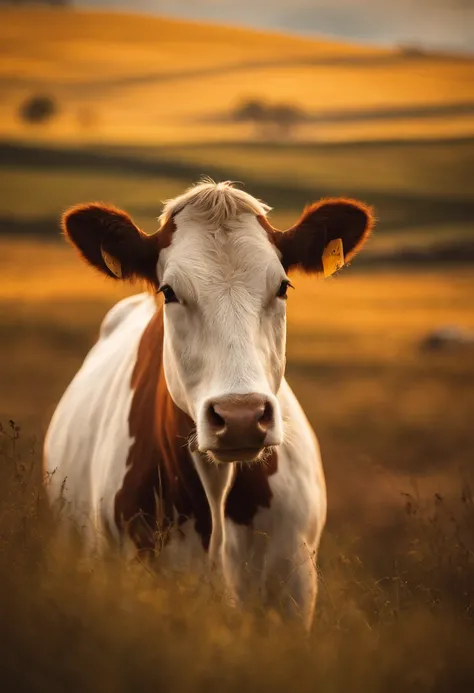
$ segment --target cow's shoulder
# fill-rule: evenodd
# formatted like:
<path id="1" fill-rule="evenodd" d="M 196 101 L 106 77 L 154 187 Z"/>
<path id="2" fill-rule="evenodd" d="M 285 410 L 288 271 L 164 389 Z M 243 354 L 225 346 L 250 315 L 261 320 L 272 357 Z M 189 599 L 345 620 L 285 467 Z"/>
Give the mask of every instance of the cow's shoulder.
<path id="1" fill-rule="evenodd" d="M 151 295 L 144 292 L 124 298 L 114 305 L 105 316 L 100 326 L 99 339 L 105 339 L 111 335 L 114 331 L 124 323 L 137 308 L 143 308 L 149 304 L 151 309 L 153 306 Z"/>

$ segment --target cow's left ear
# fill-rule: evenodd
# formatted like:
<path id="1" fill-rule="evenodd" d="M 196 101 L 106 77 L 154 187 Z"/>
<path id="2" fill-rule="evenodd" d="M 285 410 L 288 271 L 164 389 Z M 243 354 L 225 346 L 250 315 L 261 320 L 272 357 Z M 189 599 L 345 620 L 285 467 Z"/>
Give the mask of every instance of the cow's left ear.
<path id="1" fill-rule="evenodd" d="M 357 200 L 341 198 L 320 200 L 306 208 L 300 220 L 286 232 L 273 230 L 273 240 L 282 254 L 281 261 L 286 271 L 298 267 L 307 272 L 324 272 L 329 274 L 352 259 L 361 248 L 371 232 L 375 222 L 372 208 Z M 334 257 L 328 260 L 328 254 Z"/>

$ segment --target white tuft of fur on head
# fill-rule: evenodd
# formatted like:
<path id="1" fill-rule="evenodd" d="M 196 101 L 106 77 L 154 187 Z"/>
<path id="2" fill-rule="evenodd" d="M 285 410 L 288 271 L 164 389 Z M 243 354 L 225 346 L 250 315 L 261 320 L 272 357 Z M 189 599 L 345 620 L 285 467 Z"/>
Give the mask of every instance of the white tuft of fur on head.
<path id="1" fill-rule="evenodd" d="M 242 190 L 235 188 L 231 180 L 217 183 L 206 177 L 201 181 L 191 186 L 181 195 L 175 198 L 165 201 L 163 211 L 159 218 L 162 226 L 174 215 L 180 212 L 186 207 L 192 207 L 193 211 L 208 224 L 214 227 L 221 227 L 227 222 L 237 218 L 240 214 L 249 213 L 266 216 L 272 208 Z"/>

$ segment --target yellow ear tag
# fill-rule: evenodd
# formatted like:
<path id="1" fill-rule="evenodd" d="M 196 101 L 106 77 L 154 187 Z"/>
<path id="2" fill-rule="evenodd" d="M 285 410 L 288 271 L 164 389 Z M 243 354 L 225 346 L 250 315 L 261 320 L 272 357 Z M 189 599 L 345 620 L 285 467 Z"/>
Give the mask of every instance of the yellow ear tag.
<path id="1" fill-rule="evenodd" d="M 108 253 L 101 247 L 101 254 L 105 264 L 110 271 L 118 278 L 122 278 L 122 270 L 120 261 L 118 260 Z"/>
<path id="2" fill-rule="evenodd" d="M 344 266 L 344 256 L 342 238 L 331 240 L 324 250 L 322 258 L 324 274 L 327 278 Z"/>

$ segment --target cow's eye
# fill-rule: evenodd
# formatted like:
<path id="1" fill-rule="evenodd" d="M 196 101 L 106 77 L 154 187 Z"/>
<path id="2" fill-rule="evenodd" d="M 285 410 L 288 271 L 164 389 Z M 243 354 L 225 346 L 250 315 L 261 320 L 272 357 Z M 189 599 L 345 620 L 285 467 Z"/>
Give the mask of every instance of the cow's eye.
<path id="1" fill-rule="evenodd" d="M 277 297 L 280 298 L 286 299 L 287 297 L 287 291 L 289 287 L 294 288 L 290 282 L 289 280 L 283 280 L 281 284 L 277 293 Z"/>
<path id="2" fill-rule="evenodd" d="M 159 290 L 159 292 L 163 293 L 164 297 L 164 300 L 165 304 L 176 302 L 180 302 L 179 301 L 176 295 L 173 290 L 170 286 L 165 284 L 166 285 L 161 286 Z"/>

